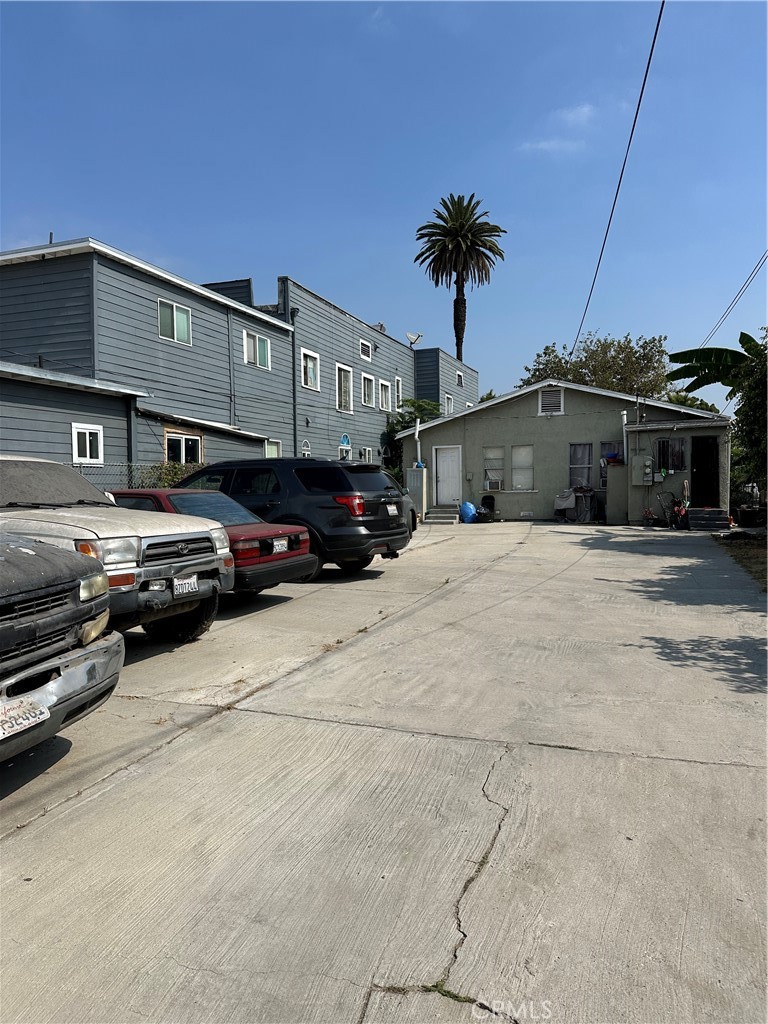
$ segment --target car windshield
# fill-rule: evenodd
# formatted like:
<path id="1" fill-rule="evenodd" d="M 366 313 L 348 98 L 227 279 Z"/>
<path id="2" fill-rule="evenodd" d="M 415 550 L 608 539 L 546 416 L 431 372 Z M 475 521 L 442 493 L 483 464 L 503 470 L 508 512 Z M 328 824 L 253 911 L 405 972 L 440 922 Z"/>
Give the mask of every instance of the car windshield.
<path id="1" fill-rule="evenodd" d="M 232 526 L 260 523 L 264 521 L 222 492 L 214 491 L 210 492 L 190 490 L 190 493 L 169 495 L 169 500 L 174 509 L 179 513 L 199 516 L 215 520 L 226 526 Z"/>
<path id="2" fill-rule="evenodd" d="M 107 496 L 75 470 L 59 463 L 21 459 L 0 459 L 0 508 L 57 507 L 79 505 L 114 506 Z"/>

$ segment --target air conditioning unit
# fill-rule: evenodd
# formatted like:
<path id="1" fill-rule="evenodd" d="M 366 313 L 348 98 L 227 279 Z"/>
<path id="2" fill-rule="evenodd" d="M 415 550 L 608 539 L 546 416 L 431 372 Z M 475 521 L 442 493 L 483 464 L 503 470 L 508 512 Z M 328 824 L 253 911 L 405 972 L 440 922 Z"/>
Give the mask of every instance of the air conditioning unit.
<path id="1" fill-rule="evenodd" d="M 488 491 L 502 491 L 502 480 L 486 480 L 484 485 L 484 489 Z"/>

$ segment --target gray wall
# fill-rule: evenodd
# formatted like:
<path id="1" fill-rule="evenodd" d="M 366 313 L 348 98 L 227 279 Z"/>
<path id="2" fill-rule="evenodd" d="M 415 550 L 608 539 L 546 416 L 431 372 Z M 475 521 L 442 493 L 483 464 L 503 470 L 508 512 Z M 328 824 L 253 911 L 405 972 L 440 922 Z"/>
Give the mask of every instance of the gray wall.
<path id="1" fill-rule="evenodd" d="M 415 363 L 416 391 L 418 397 L 438 403 L 442 414 L 445 414 L 445 396 L 450 395 L 453 399 L 453 413 L 463 412 L 468 403 L 477 404 L 479 395 L 479 387 L 478 372 L 440 349 L 415 347 L 413 351 Z M 457 373 L 461 373 L 463 380 L 463 387 L 458 384 Z"/>
<path id="2" fill-rule="evenodd" d="M 7 265 L 0 268 L 0 303 L 2 310 L 0 321 L 0 358 L 7 361 L 36 366 L 62 373 L 93 375 L 91 258 L 86 254 L 69 257 Z"/>
<path id="3" fill-rule="evenodd" d="M 153 417 L 138 415 L 137 424 L 138 461 L 142 463 L 156 464 L 164 461 L 164 436 L 166 431 L 181 434 L 189 434 L 203 437 L 203 462 L 210 463 L 230 459 L 262 456 L 264 452 L 263 442 L 253 439 L 240 438 L 229 433 L 196 427 L 193 423 L 186 425 L 159 420 Z"/>
<path id="4" fill-rule="evenodd" d="M 73 461 L 72 438 L 72 423 L 83 423 L 103 426 L 105 462 L 128 462 L 128 426 L 130 399 L 120 396 L 115 397 L 60 387 L 0 379 L 0 450 L 5 454 L 29 455 L 69 463 Z"/>

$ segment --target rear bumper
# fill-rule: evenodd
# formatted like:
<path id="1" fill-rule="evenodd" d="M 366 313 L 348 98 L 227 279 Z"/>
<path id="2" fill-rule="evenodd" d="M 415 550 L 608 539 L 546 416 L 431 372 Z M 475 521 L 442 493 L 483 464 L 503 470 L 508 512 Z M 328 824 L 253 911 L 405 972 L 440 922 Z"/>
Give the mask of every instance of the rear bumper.
<path id="1" fill-rule="evenodd" d="M 403 526 L 401 530 L 395 531 L 385 535 L 358 534 L 339 537 L 326 537 L 325 542 L 324 555 L 327 561 L 345 560 L 363 558 L 385 553 L 402 551 L 408 544 L 410 539 L 407 527 Z"/>
<path id="2" fill-rule="evenodd" d="M 235 569 L 235 591 L 245 591 L 272 587 L 285 582 L 294 581 L 315 571 L 318 559 L 315 555 L 309 554 L 281 560 L 260 566 Z"/>
<path id="3" fill-rule="evenodd" d="M 2 681 L 3 693 L 11 686 L 13 692 L 21 692 L 49 709 L 50 717 L 19 733 L 0 739 L 0 761 L 8 759 L 50 737 L 94 711 L 106 701 L 116 687 L 124 659 L 124 642 L 121 633 L 110 632 L 86 647 L 70 651 L 24 669 Z M 32 682 L 40 676 L 57 676 L 33 689 L 26 690 L 25 682 Z"/>

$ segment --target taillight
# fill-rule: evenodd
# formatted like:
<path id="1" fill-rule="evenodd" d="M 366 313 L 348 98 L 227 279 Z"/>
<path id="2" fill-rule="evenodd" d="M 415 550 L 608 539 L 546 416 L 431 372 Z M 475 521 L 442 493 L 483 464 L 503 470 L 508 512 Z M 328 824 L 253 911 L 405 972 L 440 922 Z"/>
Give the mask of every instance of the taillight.
<path id="1" fill-rule="evenodd" d="M 260 554 L 260 542 L 257 540 L 244 540 L 234 542 L 231 546 L 232 552 L 242 555 L 247 554 Z"/>
<path id="2" fill-rule="evenodd" d="M 360 516 L 364 515 L 365 507 L 363 496 L 358 493 L 353 495 L 348 495 L 336 496 L 332 499 L 338 504 L 346 506 L 352 516 Z"/>

